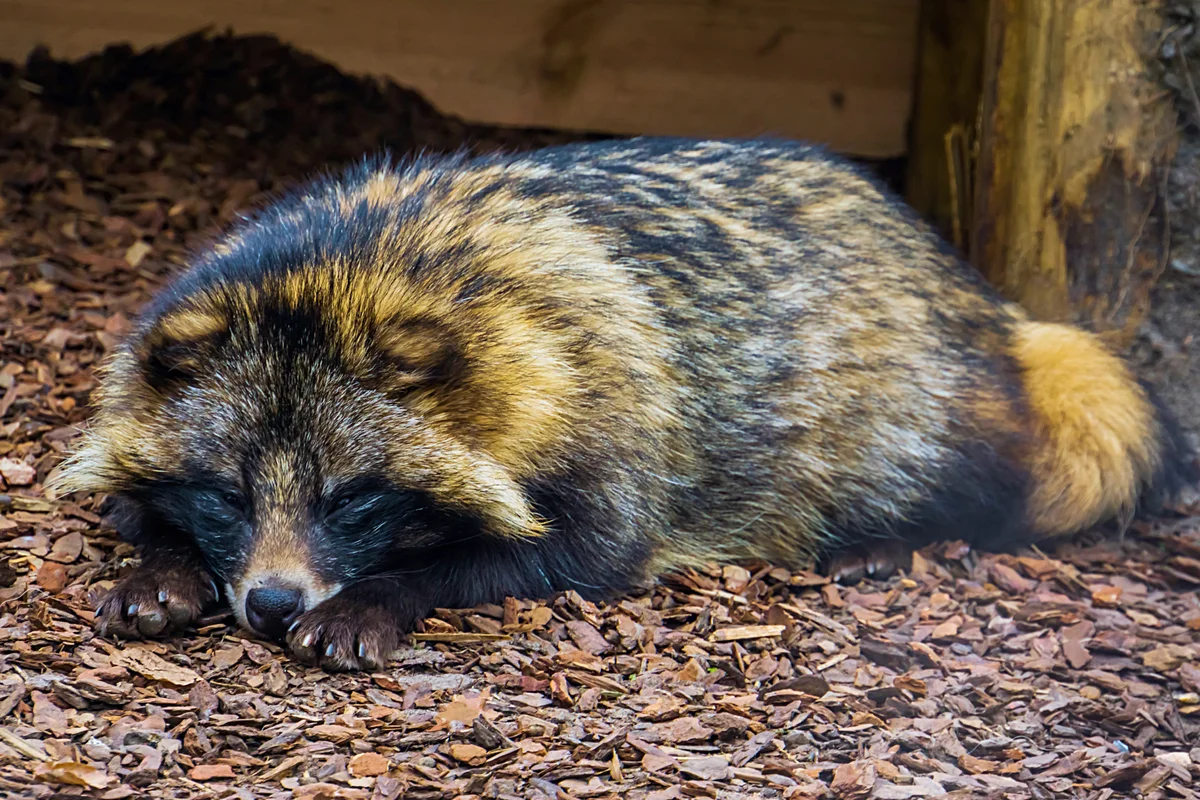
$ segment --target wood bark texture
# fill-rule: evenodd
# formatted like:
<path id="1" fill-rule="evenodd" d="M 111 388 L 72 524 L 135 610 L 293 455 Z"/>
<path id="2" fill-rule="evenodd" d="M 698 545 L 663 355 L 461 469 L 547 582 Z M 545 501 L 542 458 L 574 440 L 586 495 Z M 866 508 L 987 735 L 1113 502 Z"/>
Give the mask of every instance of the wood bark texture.
<path id="1" fill-rule="evenodd" d="M 991 0 L 974 224 L 970 247 L 971 259 L 994 284 L 1040 319 L 1076 322 L 1100 334 L 1117 350 L 1130 344 L 1150 304 L 1150 293 L 1165 264 L 1168 244 L 1164 185 L 1176 144 L 1177 118 L 1173 102 L 1154 73 L 1150 54 L 1162 29 L 1161 0 Z"/>

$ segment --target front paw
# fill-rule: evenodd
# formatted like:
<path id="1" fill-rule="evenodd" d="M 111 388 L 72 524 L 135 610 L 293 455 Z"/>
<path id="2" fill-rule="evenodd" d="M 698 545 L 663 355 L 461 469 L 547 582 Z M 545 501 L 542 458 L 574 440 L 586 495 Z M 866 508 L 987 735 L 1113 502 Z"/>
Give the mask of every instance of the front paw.
<path id="1" fill-rule="evenodd" d="M 384 608 L 356 603 L 350 598 L 335 596 L 299 618 L 288 633 L 287 642 L 294 656 L 302 662 L 319 665 L 328 671 L 353 671 L 382 669 L 399 645 L 402 623 L 395 614 Z"/>
<path id="2" fill-rule="evenodd" d="M 866 579 L 886 581 L 900 571 L 911 569 L 913 548 L 903 542 L 891 540 L 879 540 L 844 549 L 829 556 L 821 571 L 834 581 L 846 585 L 854 585 Z"/>
<path id="3" fill-rule="evenodd" d="M 96 631 L 102 638 L 111 635 L 128 639 L 151 638 L 180 631 L 197 619 L 205 608 L 218 600 L 220 595 L 216 584 L 208 573 L 198 566 L 143 564 L 113 587 L 98 603 L 96 618 Z"/>

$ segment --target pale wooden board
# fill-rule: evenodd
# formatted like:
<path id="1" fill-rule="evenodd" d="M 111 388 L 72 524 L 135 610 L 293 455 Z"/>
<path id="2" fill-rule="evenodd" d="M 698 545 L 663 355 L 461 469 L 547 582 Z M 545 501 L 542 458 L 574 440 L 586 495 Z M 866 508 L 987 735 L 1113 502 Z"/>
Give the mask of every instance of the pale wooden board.
<path id="1" fill-rule="evenodd" d="M 780 135 L 819 141 L 856 155 L 891 156 L 903 153 L 915 63 L 917 0 L 0 0 L 0 57 L 21 61 L 35 45 L 47 45 L 56 57 L 79 57 L 120 41 L 144 47 L 211 25 L 241 33 L 272 33 L 351 72 L 384 75 L 421 92 L 441 109 L 480 122 L 609 132 L 701 136 Z"/>

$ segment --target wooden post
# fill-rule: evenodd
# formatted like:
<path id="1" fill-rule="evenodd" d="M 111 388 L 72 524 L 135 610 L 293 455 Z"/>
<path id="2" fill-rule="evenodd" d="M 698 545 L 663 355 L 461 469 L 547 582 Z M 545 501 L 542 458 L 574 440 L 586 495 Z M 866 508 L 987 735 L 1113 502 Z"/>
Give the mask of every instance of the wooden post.
<path id="1" fill-rule="evenodd" d="M 918 56 L 905 185 L 907 200 L 959 248 L 965 250 L 972 216 L 974 149 L 977 138 L 989 0 L 921 0 L 918 27 Z"/>
<path id="2" fill-rule="evenodd" d="M 1166 262 L 1168 240 L 1164 196 L 1167 171 L 1175 150 L 1177 121 L 1173 103 L 1149 65 L 1162 27 L 1162 0 L 991 0 L 984 78 L 975 214 L 969 257 L 991 281 L 1040 319 L 1077 322 L 1105 337 L 1118 350 L 1130 345 L 1147 311 L 1151 290 Z"/>

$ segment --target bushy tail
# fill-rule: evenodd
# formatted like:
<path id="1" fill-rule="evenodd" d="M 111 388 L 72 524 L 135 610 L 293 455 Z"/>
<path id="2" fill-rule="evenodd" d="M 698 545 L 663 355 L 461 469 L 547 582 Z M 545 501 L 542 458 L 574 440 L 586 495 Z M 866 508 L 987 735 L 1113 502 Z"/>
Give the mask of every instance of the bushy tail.
<path id="1" fill-rule="evenodd" d="M 1172 417 L 1120 358 L 1111 353 L 1097 337 L 1080 329 L 1064 325 L 1023 320 L 1016 326 L 1014 355 L 1024 374 L 1024 384 L 1036 424 L 1031 462 L 1033 483 L 1029 505 L 1030 521 L 1036 534 L 1045 537 L 1075 533 L 1116 516 L 1131 516 L 1141 508 L 1154 507 L 1169 499 L 1186 483 L 1200 479 L 1193 455 L 1188 449 Z"/>

